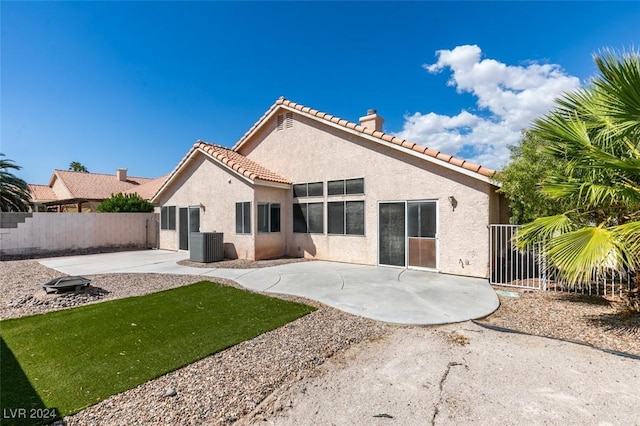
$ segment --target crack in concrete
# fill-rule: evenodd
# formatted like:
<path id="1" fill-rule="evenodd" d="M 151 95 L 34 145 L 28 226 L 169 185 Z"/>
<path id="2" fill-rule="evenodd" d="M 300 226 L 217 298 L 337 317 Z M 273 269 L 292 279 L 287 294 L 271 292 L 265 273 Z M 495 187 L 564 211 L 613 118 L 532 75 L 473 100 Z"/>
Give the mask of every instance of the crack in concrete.
<path id="1" fill-rule="evenodd" d="M 439 398 L 437 402 L 434 407 L 434 411 L 433 416 L 431 421 L 431 425 L 435 426 L 436 419 L 439 413 L 441 404 L 443 403 L 443 390 L 445 382 L 452 368 L 456 366 L 464 366 L 468 371 L 468 366 L 465 364 L 457 362 L 449 362 L 446 369 L 441 378 L 439 384 L 439 389 L 440 393 Z"/>

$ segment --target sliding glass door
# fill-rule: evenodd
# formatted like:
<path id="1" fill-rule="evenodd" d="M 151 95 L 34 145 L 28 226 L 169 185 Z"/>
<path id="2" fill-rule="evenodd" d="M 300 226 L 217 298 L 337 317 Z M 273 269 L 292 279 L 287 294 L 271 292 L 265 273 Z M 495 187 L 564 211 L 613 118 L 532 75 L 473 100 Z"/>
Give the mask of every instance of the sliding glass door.
<path id="1" fill-rule="evenodd" d="M 378 232 L 379 236 L 378 253 L 378 263 L 382 265 L 436 269 L 438 265 L 437 256 L 437 201 L 402 201 L 400 202 L 379 202 Z"/>

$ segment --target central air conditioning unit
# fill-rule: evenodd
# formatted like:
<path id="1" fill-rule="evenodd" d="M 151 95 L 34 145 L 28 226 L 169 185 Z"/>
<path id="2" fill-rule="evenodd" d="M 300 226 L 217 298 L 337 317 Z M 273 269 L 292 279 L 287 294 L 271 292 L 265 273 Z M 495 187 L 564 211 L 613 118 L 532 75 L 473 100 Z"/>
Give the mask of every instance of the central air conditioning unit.
<path id="1" fill-rule="evenodd" d="M 223 233 L 211 232 L 192 232 L 190 235 L 190 260 L 196 262 L 207 263 L 225 260 L 224 259 Z"/>

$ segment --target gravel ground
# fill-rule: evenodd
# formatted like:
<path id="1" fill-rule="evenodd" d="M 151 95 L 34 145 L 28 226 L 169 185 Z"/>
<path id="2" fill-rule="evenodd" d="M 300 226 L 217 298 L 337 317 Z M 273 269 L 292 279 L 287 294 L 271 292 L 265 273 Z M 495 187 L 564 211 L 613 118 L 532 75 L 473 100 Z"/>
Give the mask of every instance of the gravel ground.
<path id="1" fill-rule="evenodd" d="M 367 341 L 384 339 L 400 328 L 350 315 L 315 302 L 287 296 L 282 297 L 289 300 L 301 301 L 319 307 L 317 311 L 287 325 L 110 398 L 64 420 L 68 425 L 118 424 L 127 418 L 127 424 L 225 424 L 243 420 L 277 389 L 284 388 L 315 374 L 317 367 L 352 345 Z M 615 314 L 609 305 L 601 299 L 558 293 L 522 293 L 520 298 L 500 297 L 502 305 L 498 311 L 480 322 L 488 325 L 507 328 L 538 335 L 585 342 L 600 348 L 640 355 L 640 317 Z M 42 296 L 38 285 L 61 275 L 33 260 L 0 262 L 0 272 L 3 282 L 0 298 L 0 319 L 24 316 L 69 307 Z M 152 274 L 106 274 L 87 277 L 93 279 L 88 296 L 75 298 L 81 303 L 90 303 L 148 293 L 176 287 L 198 281 L 201 277 Z M 168 388 L 176 389 L 177 395 L 172 397 L 163 396 Z M 215 280 L 224 284 L 238 286 L 230 280 Z"/>
<path id="2" fill-rule="evenodd" d="M 558 292 L 520 291 L 511 288 L 507 291 L 518 293 L 520 298 L 499 296 L 501 306 L 495 313 L 479 322 L 484 324 L 511 329 L 530 334 L 586 343 L 601 349 L 616 351 L 640 355 L 640 314 L 630 315 L 623 313 L 615 313 L 608 301 L 600 297 Z"/>

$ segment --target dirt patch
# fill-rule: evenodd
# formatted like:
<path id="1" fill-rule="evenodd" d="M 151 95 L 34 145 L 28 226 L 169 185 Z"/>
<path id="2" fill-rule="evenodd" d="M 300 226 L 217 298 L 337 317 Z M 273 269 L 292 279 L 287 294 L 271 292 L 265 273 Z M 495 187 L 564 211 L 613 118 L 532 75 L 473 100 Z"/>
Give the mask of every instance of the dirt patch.
<path id="1" fill-rule="evenodd" d="M 608 301 L 601 297 L 562 292 L 550 292 L 523 290 L 508 288 L 508 292 L 517 292 L 520 297 L 506 297 L 499 294 L 500 308 L 491 315 L 478 322 L 510 329 L 530 334 L 586 343 L 602 349 L 623 352 L 640 355 L 640 314 L 617 313 Z"/>

